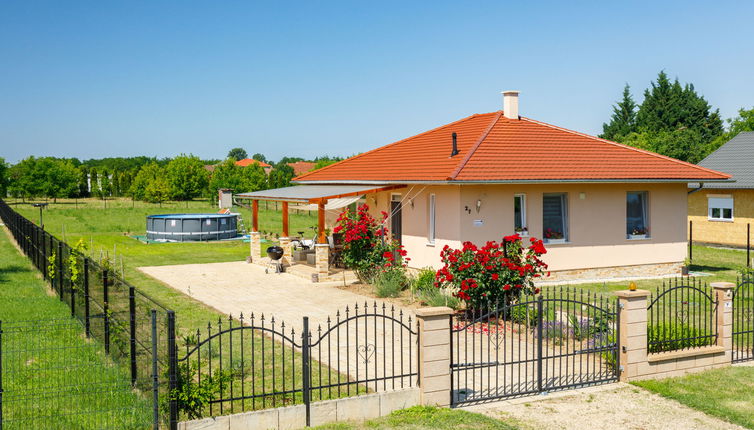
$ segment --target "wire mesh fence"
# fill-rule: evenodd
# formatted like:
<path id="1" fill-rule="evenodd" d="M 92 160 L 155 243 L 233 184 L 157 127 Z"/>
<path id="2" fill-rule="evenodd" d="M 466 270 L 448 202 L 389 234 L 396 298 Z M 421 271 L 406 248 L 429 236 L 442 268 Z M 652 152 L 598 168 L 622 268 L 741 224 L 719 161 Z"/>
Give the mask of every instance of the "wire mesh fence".
<path id="1" fill-rule="evenodd" d="M 84 329 L 78 320 L 71 318 L 60 319 L 0 322 L 0 429 L 58 429 L 81 428 L 104 429 L 137 429 L 149 428 L 154 425 L 153 406 L 149 399 L 141 395 L 129 382 L 127 373 L 121 366 L 117 366 L 105 353 L 102 343 L 85 336 Z"/>
<path id="2" fill-rule="evenodd" d="M 131 387 L 145 393 L 155 391 L 162 400 L 166 399 L 168 390 L 169 345 L 168 326 L 170 318 L 176 319 L 174 313 L 118 276 L 108 258 L 104 257 L 96 261 L 85 253 L 83 249 L 75 249 L 19 214 L 0 199 L 0 217 L 12 234 L 17 244 L 50 285 L 59 299 L 68 305 L 72 316 L 80 321 L 86 337 L 98 341 L 108 358 L 127 371 L 127 381 Z M 165 416 L 160 421 L 168 422 L 167 414 L 161 414 Z M 154 409 L 164 411 L 155 404 Z M 155 375 L 157 379 L 157 388 L 155 389 Z M 157 373 L 152 372 L 156 364 Z"/>

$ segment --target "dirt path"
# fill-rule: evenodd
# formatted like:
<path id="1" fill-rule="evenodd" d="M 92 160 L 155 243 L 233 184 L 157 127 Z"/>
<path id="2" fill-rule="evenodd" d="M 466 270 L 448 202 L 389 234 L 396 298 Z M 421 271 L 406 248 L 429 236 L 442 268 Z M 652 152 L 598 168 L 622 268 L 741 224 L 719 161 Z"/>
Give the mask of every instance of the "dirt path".
<path id="1" fill-rule="evenodd" d="M 483 413 L 493 417 L 514 419 L 525 429 L 569 430 L 614 429 L 639 430 L 665 430 L 669 429 L 700 430 L 742 429 L 742 427 L 728 423 L 642 389 L 624 384 L 613 384 L 604 386 L 582 389 L 577 392 L 567 392 L 555 393 L 548 396 L 530 397 L 466 407 L 466 410 Z"/>

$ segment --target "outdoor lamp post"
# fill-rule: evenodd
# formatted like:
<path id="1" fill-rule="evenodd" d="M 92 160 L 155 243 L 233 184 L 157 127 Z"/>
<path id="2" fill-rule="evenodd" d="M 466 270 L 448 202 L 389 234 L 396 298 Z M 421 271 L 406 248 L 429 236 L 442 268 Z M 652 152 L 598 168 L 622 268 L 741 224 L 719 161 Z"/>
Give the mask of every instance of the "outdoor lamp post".
<path id="1" fill-rule="evenodd" d="M 44 230 L 43 217 L 43 208 L 47 206 L 49 204 L 47 203 L 35 203 L 31 206 L 39 208 L 39 211 L 40 227 L 43 231 Z"/>

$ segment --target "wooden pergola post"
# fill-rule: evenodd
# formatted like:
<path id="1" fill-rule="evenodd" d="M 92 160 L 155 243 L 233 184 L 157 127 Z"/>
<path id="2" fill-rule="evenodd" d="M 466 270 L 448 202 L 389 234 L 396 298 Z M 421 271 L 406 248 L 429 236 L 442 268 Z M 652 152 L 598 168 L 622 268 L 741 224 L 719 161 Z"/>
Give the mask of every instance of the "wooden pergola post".
<path id="1" fill-rule="evenodd" d="M 283 251 L 283 264 L 293 265 L 294 263 L 292 256 L 292 250 L 291 241 L 289 235 L 289 229 L 288 202 L 284 201 L 282 203 L 282 234 L 279 240 L 279 244 Z"/>
<path id="2" fill-rule="evenodd" d="M 251 262 L 256 262 L 261 259 L 261 235 L 259 231 L 258 222 L 258 200 L 252 200 L 252 229 L 250 233 L 250 258 Z"/>
<path id="3" fill-rule="evenodd" d="M 318 243 L 322 244 L 326 244 L 327 240 L 325 232 L 325 207 L 326 201 L 322 200 L 318 203 Z"/>

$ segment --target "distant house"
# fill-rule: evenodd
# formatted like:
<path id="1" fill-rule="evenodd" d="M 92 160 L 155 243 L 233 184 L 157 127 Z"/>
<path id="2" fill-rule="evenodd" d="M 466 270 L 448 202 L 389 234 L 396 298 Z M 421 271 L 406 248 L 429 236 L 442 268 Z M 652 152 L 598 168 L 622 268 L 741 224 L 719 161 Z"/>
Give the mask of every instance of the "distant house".
<path id="1" fill-rule="evenodd" d="M 247 193 L 247 199 L 292 201 L 296 199 L 320 204 L 320 225 L 325 220 L 327 204 L 334 199 L 359 193 L 377 217 L 382 210 L 390 214 L 386 224 L 394 238 L 406 247 L 412 267 L 441 266 L 440 252 L 446 245 L 457 248 L 466 240 L 479 245 L 515 233 L 544 239 L 548 250 L 545 258 L 555 279 L 594 278 L 678 274 L 686 256 L 687 242 L 687 189 L 690 182 L 712 183 L 728 180 L 729 175 L 657 154 L 519 116 L 518 92 L 505 92 L 504 111 L 473 115 L 299 176 L 292 181 L 300 187 Z"/>
<path id="2" fill-rule="evenodd" d="M 717 183 L 691 184 L 688 199 L 689 212 L 688 217 L 693 223 L 693 240 L 697 242 L 735 246 L 746 246 L 747 238 L 747 224 L 754 223 L 754 132 L 742 132 L 719 148 L 698 164 L 703 167 L 724 172 L 732 175 L 732 183 Z"/>
<path id="3" fill-rule="evenodd" d="M 272 170 L 272 166 L 269 164 L 265 162 L 253 159 L 247 158 L 246 159 L 238 160 L 235 164 L 240 166 L 242 167 L 246 167 L 255 163 L 259 164 L 264 169 L 265 173 L 269 175 L 270 171 Z"/>
<path id="4" fill-rule="evenodd" d="M 313 170 L 317 163 L 306 161 L 298 161 L 293 163 L 287 163 L 287 165 L 291 167 L 294 171 L 294 175 L 298 176 Z"/>

